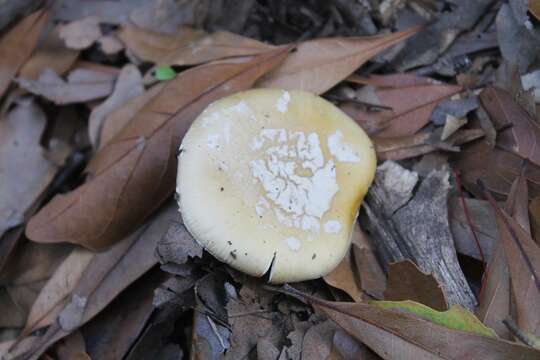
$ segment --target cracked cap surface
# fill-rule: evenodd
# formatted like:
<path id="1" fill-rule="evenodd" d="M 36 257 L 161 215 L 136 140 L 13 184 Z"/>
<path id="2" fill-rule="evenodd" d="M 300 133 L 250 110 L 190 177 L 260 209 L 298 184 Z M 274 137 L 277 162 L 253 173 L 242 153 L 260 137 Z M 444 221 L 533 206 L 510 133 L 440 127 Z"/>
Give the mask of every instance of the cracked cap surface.
<path id="1" fill-rule="evenodd" d="M 271 283 L 279 283 L 308 280 L 325 275 L 335 268 L 347 252 L 358 209 L 375 173 L 376 161 L 373 145 L 362 129 L 337 107 L 318 96 L 300 91 L 286 91 L 275 89 L 255 89 L 231 95 L 213 103 L 196 119 L 182 141 L 177 179 L 177 191 L 180 209 L 186 227 L 198 242 L 215 257 L 237 269 L 253 276 L 261 276 L 268 272 Z"/>

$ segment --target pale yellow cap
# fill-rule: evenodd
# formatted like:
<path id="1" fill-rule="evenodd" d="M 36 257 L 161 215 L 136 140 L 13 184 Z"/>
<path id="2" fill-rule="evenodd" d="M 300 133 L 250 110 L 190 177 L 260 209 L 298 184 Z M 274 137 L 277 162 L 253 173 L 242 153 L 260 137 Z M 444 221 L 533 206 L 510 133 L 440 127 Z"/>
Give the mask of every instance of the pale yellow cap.
<path id="1" fill-rule="evenodd" d="M 320 277 L 335 269 L 349 248 L 353 225 L 358 213 L 358 209 L 374 177 L 376 165 L 375 151 L 369 138 L 357 124 L 339 109 L 319 96 L 300 91 L 286 91 L 275 89 L 256 89 L 235 94 L 214 102 L 195 120 L 182 142 L 178 168 L 177 189 L 180 209 L 186 228 L 205 249 L 218 259 L 241 271 L 254 276 L 261 276 L 269 271 L 270 281 L 274 283 L 301 281 Z"/>

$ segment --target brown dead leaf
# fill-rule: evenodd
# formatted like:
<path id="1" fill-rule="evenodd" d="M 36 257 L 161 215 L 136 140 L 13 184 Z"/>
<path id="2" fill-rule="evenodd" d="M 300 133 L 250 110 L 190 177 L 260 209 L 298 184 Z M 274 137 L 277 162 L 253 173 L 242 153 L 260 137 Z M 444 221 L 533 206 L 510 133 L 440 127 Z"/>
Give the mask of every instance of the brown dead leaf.
<path id="1" fill-rule="evenodd" d="M 372 114 L 376 116 L 365 116 L 366 112 L 366 107 L 370 107 L 365 104 L 360 104 L 353 101 L 346 101 L 340 104 L 339 103 L 339 108 L 358 123 L 367 134 L 371 136 L 382 130 L 388 125 L 386 121 L 381 121 L 376 114 L 380 109 Z M 379 100 L 375 98 L 376 104 L 369 104 L 378 106 L 381 104 L 378 104 Z M 375 97 L 374 89 L 372 92 Z"/>
<path id="2" fill-rule="evenodd" d="M 354 120 L 361 126 L 365 123 L 379 123 L 378 129 L 383 129 L 377 133 L 377 137 L 394 137 L 405 136 L 414 134 L 428 123 L 432 112 L 439 102 L 461 91 L 461 87 L 457 86 L 439 84 L 441 85 L 422 85 L 398 88 L 387 88 L 375 89 L 375 94 L 378 100 L 378 104 L 392 110 L 383 110 L 376 112 L 363 110 L 358 108 L 355 114 L 350 113 Z"/>
<path id="3" fill-rule="evenodd" d="M 224 31 L 220 31 L 194 40 L 188 44 L 181 46 L 157 63 L 168 65 L 175 65 L 184 66 L 201 64 L 216 60 L 245 56 L 253 56 L 270 50 L 276 47 L 243 36 Z"/>
<path id="4" fill-rule="evenodd" d="M 342 330 L 337 330 L 334 335 L 333 342 L 334 348 L 338 351 L 341 356 L 342 360 L 378 360 L 381 358 L 372 352 L 364 345 L 359 342 L 348 334 Z"/>
<path id="5" fill-rule="evenodd" d="M 517 221 L 508 215 L 507 211 L 500 209 L 492 197 L 488 197 L 489 201 L 495 209 L 500 238 L 504 251 L 508 266 L 511 282 L 511 287 L 516 309 L 516 321 L 520 328 L 526 331 L 539 335 L 540 332 L 540 249 L 527 232 L 521 227 Z"/>
<path id="6" fill-rule="evenodd" d="M 417 317 L 412 314 L 396 310 L 389 310 L 362 303 L 354 303 L 332 302 L 319 299 L 300 292 L 286 285 L 285 292 L 293 296 L 306 300 L 324 313 L 346 331 L 354 337 L 365 344 L 382 357 L 386 359 L 467 359 L 505 359 L 516 358 L 533 360 L 538 358 L 540 351 L 508 341 L 447 328 Z"/>
<path id="7" fill-rule="evenodd" d="M 427 77 L 423 77 L 407 73 L 397 73 L 399 74 L 381 75 L 372 75 L 365 77 L 354 74 L 348 77 L 346 80 L 353 83 L 364 85 L 369 85 L 380 88 L 398 88 L 427 85 L 435 85 L 442 84 L 438 81 Z"/>
<path id="8" fill-rule="evenodd" d="M 430 274 L 423 272 L 410 260 L 403 260 L 405 261 L 396 262 L 389 264 L 388 277 L 388 281 L 386 289 L 384 293 L 384 299 L 393 301 L 412 300 L 430 307 L 439 311 L 446 311 L 448 307 L 444 292 L 436 279 Z"/>
<path id="9" fill-rule="evenodd" d="M 332 38 L 326 38 L 306 41 L 298 45 L 296 51 L 289 56 L 282 65 L 259 81 L 256 86 L 263 87 L 304 90 L 318 94 L 323 93 L 343 80 L 375 55 L 418 32 L 420 28 L 416 27 L 400 32 L 370 37 Z"/>
<path id="10" fill-rule="evenodd" d="M 35 12 L 25 18 L 21 21 L 0 39 L 0 96 L 3 95 L 18 71 L 24 63 L 30 56 L 36 45 L 42 30 L 47 21 L 49 12 L 46 8 Z"/>
<path id="11" fill-rule="evenodd" d="M 18 245 L 2 272 L 0 274 L 0 284 L 12 287 L 22 285 L 29 285 L 47 280 L 51 277 L 55 270 L 71 252 L 72 246 L 68 244 L 57 244 L 53 246 L 49 246 L 28 241 L 24 241 Z"/>
<path id="12" fill-rule="evenodd" d="M 536 243 L 540 245 L 540 197 L 537 196 L 530 201 L 529 207 L 529 211 L 531 224 L 532 236 Z"/>
<path id="13" fill-rule="evenodd" d="M 94 255 L 70 295 L 69 299 L 59 313 L 55 320 L 43 335 L 34 341 L 31 354 L 28 358 L 37 359 L 52 344 L 63 338 L 87 322 L 99 313 L 129 285 L 143 275 L 158 262 L 154 252 L 157 243 L 168 229 L 171 223 L 178 221 L 177 206 L 174 202 L 170 202 L 153 217 L 132 234 L 105 251 Z M 10 351 L 15 356 L 20 353 L 17 344 Z"/>
<path id="14" fill-rule="evenodd" d="M 0 306 L 3 310 L 3 315 L 0 319 L 0 327 L 5 328 L 21 328 L 24 324 L 26 313 L 14 302 L 5 286 L 1 286 L 0 289 Z"/>
<path id="15" fill-rule="evenodd" d="M 427 154 L 436 151 L 451 151 L 455 152 L 461 149 L 455 145 L 460 145 L 475 140 L 484 136 L 484 132 L 479 129 L 464 129 L 456 132 L 444 141 L 439 139 L 441 131 L 426 131 L 410 135 L 395 137 L 376 137 L 372 138 L 377 154 L 378 159 L 383 160 L 403 160 Z"/>
<path id="16" fill-rule="evenodd" d="M 467 209 L 468 216 L 474 228 L 475 233 L 482 250 L 482 254 L 486 257 L 486 260 L 490 259 L 498 242 L 498 234 L 493 210 L 487 201 L 471 198 L 464 198 L 465 205 Z M 449 216 L 450 226 L 456 247 L 456 250 L 460 253 L 474 258 L 478 260 L 483 260 L 474 236 L 472 235 L 470 226 L 464 208 L 462 201 L 459 197 L 451 197 L 449 200 Z"/>
<path id="17" fill-rule="evenodd" d="M 109 114 L 111 114 L 115 109 L 119 108 L 129 100 L 140 95 L 144 92 L 144 87 L 142 83 L 142 76 L 138 68 L 133 65 L 129 64 L 123 67 L 114 86 L 114 89 L 110 96 L 102 103 L 93 109 L 88 120 L 88 127 L 89 137 L 92 144 L 96 149 L 99 148 L 100 140 L 100 135 L 104 122 Z"/>
<path id="18" fill-rule="evenodd" d="M 86 348 L 85 339 L 80 331 L 76 331 L 74 332 L 58 342 L 55 347 L 55 351 L 58 356 L 58 360 L 68 360 L 79 359 L 80 355 L 86 353 Z"/>
<path id="19" fill-rule="evenodd" d="M 245 358 L 255 348 L 260 338 L 266 338 L 270 335 L 279 336 L 278 330 L 283 328 L 283 316 L 279 317 L 277 312 L 272 309 L 272 299 L 275 294 L 261 289 L 254 284 L 244 284 L 237 298 L 232 298 L 228 300 L 227 307 L 228 317 L 232 332 L 230 340 L 230 349 L 226 352 L 225 360 L 231 360 Z"/>
<path id="20" fill-rule="evenodd" d="M 529 236 L 531 235 L 529 215 L 528 209 L 529 199 L 527 180 L 523 175 L 525 171 L 527 163 L 523 162 L 519 176 L 513 182 L 508 196 L 504 205 L 504 209 L 522 228 Z"/>
<path id="21" fill-rule="evenodd" d="M 182 222 L 175 222 L 170 227 L 164 236 L 159 241 L 156 247 L 156 254 L 162 264 L 172 263 L 181 265 L 186 263 L 189 258 L 197 257 L 201 258 L 203 254 L 203 247 L 198 243 L 195 240 L 185 227 Z"/>
<path id="22" fill-rule="evenodd" d="M 44 283 L 43 281 L 19 285 L 9 285 L 0 287 L 0 305 L 2 308 L 2 315 L 0 318 L 0 327 L 5 328 L 20 329 L 24 324 L 25 319 L 32 304 Z"/>
<path id="23" fill-rule="evenodd" d="M 489 190 L 501 195 L 508 195 L 512 182 L 519 176 L 523 161 L 521 157 L 513 153 L 502 150 L 496 147 L 492 148 L 489 144 L 484 141 L 478 141 L 463 149 L 458 158 L 455 164 L 462 175 L 463 179 L 463 183 L 466 188 L 477 196 L 481 196 L 482 192 L 477 187 L 477 180 L 481 179 Z M 526 167 L 524 176 L 528 179 L 529 189 L 529 193 L 532 197 L 540 195 L 540 168 L 530 162 Z"/>
<path id="24" fill-rule="evenodd" d="M 354 226 L 350 248 L 346 256 L 338 266 L 329 274 L 323 277 L 324 281 L 328 284 L 344 291 L 356 302 L 361 302 L 373 297 L 382 299 L 382 295 L 386 285 L 386 277 L 375 256 L 374 251 L 369 243 L 367 236 L 362 230 L 357 222 Z"/>
<path id="25" fill-rule="evenodd" d="M 232 326 L 225 326 L 226 323 L 233 326 L 232 321 L 227 321 L 227 304 L 238 301 L 238 296 L 234 287 L 230 284 L 227 285 L 232 286 L 231 292 L 226 290 L 227 284 L 222 274 L 217 272 L 213 272 L 198 280 L 194 287 L 195 299 L 195 310 L 193 316 L 193 330 L 191 336 L 191 347 L 196 359 L 222 359 L 224 352 L 230 348 L 230 338 L 232 330 Z M 249 333 L 249 339 L 246 335 L 240 345 L 241 347 L 253 345 L 252 341 L 253 336 L 257 337 L 253 330 L 239 328 Z M 263 329 L 270 322 L 262 320 L 259 324 Z M 237 323 L 249 324 L 241 318 Z M 229 298 L 234 296 L 234 300 Z"/>
<path id="26" fill-rule="evenodd" d="M 536 0 L 532 0 L 528 1 L 528 8 L 531 13 L 537 20 L 540 20 L 540 2 Z"/>
<path id="27" fill-rule="evenodd" d="M 8 113 L 6 117 L 0 120 L 0 177 L 3 181 L 0 181 L 0 236 L 7 230 L 21 224 L 24 220 L 24 214 L 48 185 L 57 171 L 57 166 L 48 160 L 45 156 L 45 149 L 41 147 L 40 140 L 46 125 L 46 116 L 40 107 L 31 98 L 21 98 L 16 101 L 16 107 Z M 25 172 L 25 176 L 21 176 L 21 171 Z"/>
<path id="28" fill-rule="evenodd" d="M 344 291 L 355 301 L 360 302 L 366 299 L 362 291 L 359 281 L 355 278 L 357 277 L 353 271 L 354 265 L 354 261 L 352 251 L 352 247 L 337 267 L 330 273 L 323 277 L 324 281 L 328 284 Z"/>
<path id="29" fill-rule="evenodd" d="M 506 327 L 502 322 L 506 317 L 510 315 L 510 304 L 511 300 L 510 287 L 510 280 L 505 256 L 502 248 L 502 244 L 497 243 L 486 269 L 486 274 L 482 286 L 482 290 L 479 295 L 479 305 L 476 313 L 481 321 L 487 326 L 492 328 L 501 338 L 507 339 L 511 339 L 510 333 Z"/>
<path id="30" fill-rule="evenodd" d="M 172 34 L 150 31 L 131 24 L 127 24 L 122 26 L 117 35 L 121 41 L 125 44 L 126 48 L 138 58 L 144 61 L 159 63 L 168 56 L 179 49 L 188 46 L 194 41 L 204 36 L 203 32 L 187 27 L 182 27 Z"/>
<path id="31" fill-rule="evenodd" d="M 280 354 L 280 352 L 274 344 L 270 341 L 266 339 L 263 339 L 257 342 L 257 359 L 260 360 L 275 360 L 279 358 Z"/>
<path id="32" fill-rule="evenodd" d="M 90 16 L 72 22 L 68 24 L 61 26 L 59 30 L 59 37 L 64 40 L 66 47 L 71 49 L 82 50 L 90 47 L 103 35 L 101 31 L 99 23 L 100 21 L 98 17 Z"/>
<path id="33" fill-rule="evenodd" d="M 41 328 L 51 325 L 68 300 L 69 296 L 78 283 L 87 266 L 92 260 L 95 254 L 85 249 L 79 248 L 75 248 L 71 253 L 56 270 L 41 291 L 31 308 L 23 330 L 21 336 L 25 336 Z"/>
<path id="34" fill-rule="evenodd" d="M 16 341 L 17 340 L 10 340 L 8 341 L 0 342 L 0 358 L 8 358 L 9 354 L 9 349 L 13 346 Z M 29 350 L 30 350 L 32 346 L 34 341 L 36 340 L 37 336 L 32 336 L 22 340 L 18 345 L 21 350 L 21 353 L 25 353 Z"/>
<path id="35" fill-rule="evenodd" d="M 80 329 L 88 345 L 87 352 L 93 359 L 123 359 L 132 346 L 138 339 L 155 309 L 152 303 L 154 295 L 154 291 L 164 279 L 164 274 L 157 269 L 153 269 L 138 280 L 124 292 L 102 312 Z"/>
<path id="36" fill-rule="evenodd" d="M 201 28 L 203 23 L 199 23 L 207 16 L 200 13 L 201 11 L 204 13 L 209 4 L 201 3 L 196 0 L 181 0 L 183 1 L 171 0 L 147 1 L 139 2 L 138 6 L 133 7 L 131 0 L 125 2 L 130 3 L 129 20 L 138 26 L 147 29 L 158 32 L 171 33 L 175 31 L 183 24 L 199 24 Z"/>
<path id="37" fill-rule="evenodd" d="M 141 95 L 134 98 L 128 101 L 122 106 L 112 111 L 104 120 L 99 137 L 101 140 L 99 144 L 100 148 L 107 144 L 143 109 L 147 104 L 149 102 L 163 90 L 165 83 L 159 83 L 147 90 Z"/>
<path id="38" fill-rule="evenodd" d="M 189 337 L 187 328 L 182 329 L 174 326 L 181 314 L 176 307 L 168 307 L 160 310 L 156 310 L 151 318 L 147 323 L 143 331 L 137 338 L 127 355 L 121 358 L 127 360 L 154 359 L 184 359 L 182 347 L 177 342 L 178 336 L 183 336 Z M 202 357 L 202 359 L 214 359 L 211 357 Z M 191 349 L 194 349 L 192 345 Z"/>
<path id="39" fill-rule="evenodd" d="M 112 244 L 130 232 L 160 205 L 174 190 L 176 179 L 176 152 L 181 139 L 193 120 L 209 103 L 228 94 L 250 87 L 255 80 L 281 62 L 290 48 L 282 48 L 260 55 L 250 62 L 238 64 L 217 64 L 198 67 L 184 72 L 166 84 L 161 93 L 152 100 L 116 137 L 97 153 L 88 167 L 90 174 L 89 180 L 73 192 L 63 195 L 58 195 L 30 220 L 26 230 L 27 237 L 39 242 L 55 242 L 64 241 L 78 243 L 93 249 L 103 248 Z"/>
<path id="40" fill-rule="evenodd" d="M 494 87 L 488 87 L 481 93 L 480 98 L 483 105 L 493 120 L 500 126 L 510 125 L 512 126 L 498 133 L 497 138 L 497 145 L 506 150 L 514 153 L 540 166 L 540 152 L 538 144 L 540 140 L 540 127 L 521 106 L 514 102 L 511 95 L 504 90 Z"/>
<path id="41" fill-rule="evenodd" d="M 336 326 L 333 322 L 328 320 L 313 326 L 306 331 L 302 344 L 302 360 L 330 360 L 330 356 L 333 348 L 333 339 Z"/>
<path id="42" fill-rule="evenodd" d="M 107 73 L 83 69 L 76 69 L 69 74 L 67 82 L 50 69 L 46 69 L 39 77 L 36 81 L 24 78 L 18 78 L 17 83 L 24 89 L 36 95 L 42 96 L 51 101 L 59 105 L 84 102 L 107 97 L 113 90 L 115 77 Z"/>
<path id="43" fill-rule="evenodd" d="M 60 38 L 58 32 L 58 26 L 49 31 L 44 41 L 36 50 L 20 70 L 19 77 L 25 78 L 33 80 L 37 80 L 42 72 L 47 68 L 52 69 L 56 74 L 63 75 L 72 67 L 79 55 L 79 51 L 67 48 L 64 43 Z"/>
<path id="44" fill-rule="evenodd" d="M 370 239 L 360 226 L 355 226 L 352 238 L 352 249 L 354 256 L 354 262 L 356 266 L 356 272 L 359 277 L 361 287 L 364 292 L 377 299 L 382 299 L 384 290 L 386 287 L 386 276 L 377 258 L 375 250 Z"/>

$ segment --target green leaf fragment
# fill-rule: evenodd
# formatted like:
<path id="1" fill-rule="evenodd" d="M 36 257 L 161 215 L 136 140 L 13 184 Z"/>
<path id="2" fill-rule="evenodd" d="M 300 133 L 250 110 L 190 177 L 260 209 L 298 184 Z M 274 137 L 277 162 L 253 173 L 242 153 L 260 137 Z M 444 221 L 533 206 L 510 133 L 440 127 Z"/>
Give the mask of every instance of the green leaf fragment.
<path id="1" fill-rule="evenodd" d="M 401 310 L 412 313 L 423 319 L 442 326 L 453 329 L 477 334 L 489 337 L 498 337 L 492 328 L 486 327 L 473 313 L 458 305 L 453 305 L 447 310 L 442 312 L 433 309 L 425 305 L 412 301 L 408 300 L 406 301 L 370 301 L 370 304 L 385 309 L 394 309 Z"/>
<path id="2" fill-rule="evenodd" d="M 158 66 L 154 71 L 154 78 L 157 80 L 161 81 L 165 81 L 173 79 L 176 75 L 176 73 L 171 66 Z"/>

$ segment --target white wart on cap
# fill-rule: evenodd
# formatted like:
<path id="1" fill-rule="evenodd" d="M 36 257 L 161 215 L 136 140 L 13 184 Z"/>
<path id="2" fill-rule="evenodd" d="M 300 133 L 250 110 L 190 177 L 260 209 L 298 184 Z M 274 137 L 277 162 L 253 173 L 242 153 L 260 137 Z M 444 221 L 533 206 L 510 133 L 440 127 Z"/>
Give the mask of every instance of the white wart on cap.
<path id="1" fill-rule="evenodd" d="M 301 281 L 320 277 L 332 271 L 345 255 L 349 246 L 353 225 L 363 198 L 374 177 L 376 161 L 372 143 L 360 127 L 343 112 L 322 98 L 306 92 L 271 89 L 257 89 L 238 93 L 213 103 L 196 119 L 183 139 L 180 152 L 177 185 L 180 209 L 186 227 L 199 243 L 216 258 L 243 272 L 255 276 L 261 276 L 268 272 L 272 283 Z"/>

